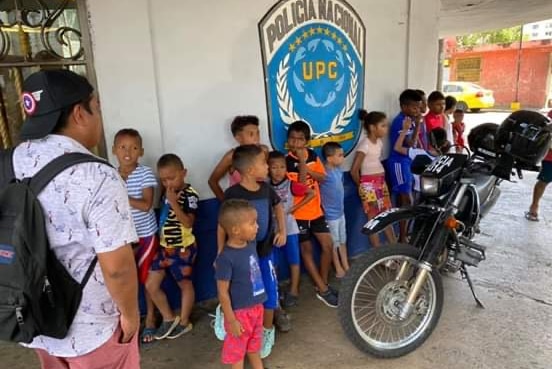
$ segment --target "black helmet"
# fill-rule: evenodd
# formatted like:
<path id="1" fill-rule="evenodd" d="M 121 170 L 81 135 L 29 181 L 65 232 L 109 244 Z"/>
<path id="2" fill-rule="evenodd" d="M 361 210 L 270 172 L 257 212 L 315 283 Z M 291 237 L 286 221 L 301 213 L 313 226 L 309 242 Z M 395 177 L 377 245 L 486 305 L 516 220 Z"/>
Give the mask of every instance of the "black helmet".
<path id="1" fill-rule="evenodd" d="M 509 115 L 500 126 L 496 138 L 495 144 L 497 149 L 502 153 L 511 155 L 516 162 L 525 165 L 538 165 L 543 159 L 550 147 L 552 137 L 551 132 L 550 122 L 547 117 L 535 111 L 519 110 Z"/>
<path id="2" fill-rule="evenodd" d="M 499 125 L 494 123 L 484 123 L 477 126 L 471 130 L 468 136 L 468 143 L 470 148 L 474 154 L 486 158 L 495 158 L 497 150 L 496 151 L 495 143 L 497 132 L 499 128 Z"/>

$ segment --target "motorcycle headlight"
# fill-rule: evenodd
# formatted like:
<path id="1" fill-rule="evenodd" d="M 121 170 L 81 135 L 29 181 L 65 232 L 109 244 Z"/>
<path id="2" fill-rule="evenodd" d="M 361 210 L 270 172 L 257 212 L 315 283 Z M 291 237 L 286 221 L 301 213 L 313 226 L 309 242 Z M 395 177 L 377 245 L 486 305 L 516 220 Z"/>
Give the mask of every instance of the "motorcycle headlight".
<path id="1" fill-rule="evenodd" d="M 422 176 L 421 179 L 421 193 L 428 196 L 437 196 L 439 193 L 440 185 L 440 181 L 438 178 L 434 177 L 429 177 Z"/>

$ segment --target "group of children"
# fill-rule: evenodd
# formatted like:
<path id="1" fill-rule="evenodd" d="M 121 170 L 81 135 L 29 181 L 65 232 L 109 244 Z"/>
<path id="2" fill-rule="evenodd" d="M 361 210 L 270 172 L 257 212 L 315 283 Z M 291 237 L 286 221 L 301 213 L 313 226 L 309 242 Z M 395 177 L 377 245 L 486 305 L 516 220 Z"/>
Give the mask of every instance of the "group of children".
<path id="1" fill-rule="evenodd" d="M 214 194 L 223 202 L 219 214 L 217 234 L 217 258 L 214 264 L 219 299 L 225 319 L 224 326 L 227 333 L 223 347 L 222 362 L 242 369 L 246 355 L 254 368 L 263 368 L 261 359 L 269 355 L 275 340 L 275 322 L 283 332 L 292 328 L 285 310 L 298 305 L 301 260 L 314 284 L 317 298 L 330 307 L 338 307 L 338 293 L 328 282 L 333 263 L 337 279 L 343 277 L 349 268 L 344 203 L 343 173 L 340 167 L 344 161 L 344 150 L 337 142 L 328 142 L 322 148 L 322 161 L 314 151 L 308 147 L 311 134 L 309 125 L 301 120 L 291 124 L 287 132 L 287 153 L 272 151 L 260 143 L 258 118 L 251 116 L 237 116 L 230 127 L 238 146 L 226 153 L 217 165 L 208 182 Z M 154 193 L 158 183 L 152 169 L 138 163 L 144 152 L 140 135 L 135 129 L 123 129 L 115 135 L 113 152 L 119 163 L 119 172 L 127 184 L 132 213 L 140 241 L 135 247 L 140 282 L 144 284 L 147 313 L 141 339 L 143 343 L 164 339 L 174 339 L 192 330 L 190 316 L 195 298 L 192 277 L 197 245 L 193 229 L 199 198 L 198 194 L 185 180 L 187 171 L 180 158 L 173 154 L 162 155 L 157 164 L 157 173 L 163 188 L 158 220 L 154 212 Z M 360 111 L 360 117 L 366 134 L 358 146 L 350 173 L 358 188 L 364 211 L 369 219 L 392 207 L 387 180 L 400 205 L 410 204 L 413 190 L 418 190 L 410 173 L 410 163 L 416 155 L 435 156 L 449 149 L 452 139 L 461 148 L 464 125 L 461 111 L 454 111 L 454 123 L 448 124 L 445 113 L 446 101 L 440 92 L 431 93 L 426 101 L 430 111 L 426 114 L 425 96 L 421 91 L 405 90 L 400 97 L 401 112 L 389 126 L 385 113 Z M 179 315 L 174 314 L 161 285 L 168 271 L 181 289 L 181 310 Z M 279 289 L 277 259 L 285 258 L 289 267 L 290 280 L 289 289 L 283 293 Z M 390 129 L 391 154 L 385 168 L 382 162 L 384 143 Z M 315 262 L 311 237 L 320 243 L 320 263 Z M 395 242 L 394 229 L 389 228 L 384 231 L 388 242 Z M 224 191 L 219 183 L 227 174 L 231 185 Z M 158 309 L 162 317 L 161 325 L 156 325 L 154 308 Z M 378 235 L 369 238 L 375 248 L 382 243 Z M 400 239 L 404 240 L 406 229 L 406 224 L 401 229 Z"/>
<path id="2" fill-rule="evenodd" d="M 426 98 L 425 93 L 420 90 L 407 89 L 401 93 L 399 100 L 401 111 L 393 120 L 390 127 L 389 140 L 391 151 L 386 163 L 386 176 L 391 186 L 391 192 L 395 197 L 399 206 L 409 206 L 420 198 L 420 187 L 419 178 L 411 173 L 412 160 L 417 156 L 422 155 L 432 158 L 447 152 L 454 146 L 457 152 L 462 152 L 464 148 L 464 142 L 463 138 L 465 127 L 463 120 L 464 112 L 456 108 L 456 99 L 451 96 L 445 97 L 440 91 L 434 91 Z M 407 232 L 407 222 L 400 222 L 399 242 L 406 242 Z M 452 112 L 455 119 L 451 122 L 448 118 Z M 357 170 L 353 165 L 352 171 Z M 370 121 L 365 120 L 365 125 Z M 370 127 L 366 127 L 368 133 Z M 387 235 L 389 240 L 391 235 Z"/>

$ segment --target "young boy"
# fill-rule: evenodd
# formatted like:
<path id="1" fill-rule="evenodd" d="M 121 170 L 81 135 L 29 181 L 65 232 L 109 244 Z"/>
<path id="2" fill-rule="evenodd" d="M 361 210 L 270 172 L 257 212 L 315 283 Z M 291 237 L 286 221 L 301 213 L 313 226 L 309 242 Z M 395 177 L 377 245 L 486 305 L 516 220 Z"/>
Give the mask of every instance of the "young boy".
<path id="1" fill-rule="evenodd" d="M 427 115 L 428 104 L 427 97 L 425 91 L 420 89 L 414 90 L 419 94 L 422 99 L 421 104 L 419 115 L 415 119 L 416 124 L 419 124 L 418 141 L 418 146 L 426 150 L 428 149 L 428 132 L 426 131 L 426 127 L 424 121 L 426 113 Z"/>
<path id="2" fill-rule="evenodd" d="M 295 218 L 294 213 L 308 202 L 314 197 L 313 191 L 305 185 L 295 182 L 291 182 L 287 177 L 286 158 L 284 154 L 278 151 L 272 151 L 269 155 L 268 163 L 269 167 L 270 183 L 275 192 L 277 193 L 283 205 L 286 216 L 286 223 L 287 233 L 286 244 L 277 250 L 285 254 L 290 270 L 290 288 L 288 293 L 283 294 L 282 303 L 282 307 L 286 309 L 297 305 L 299 291 L 300 273 L 299 229 Z M 293 196 L 299 196 L 304 199 L 298 204 L 294 205 L 293 200 Z"/>
<path id="3" fill-rule="evenodd" d="M 260 140 L 259 123 L 259 119 L 255 116 L 236 116 L 231 124 L 231 132 L 238 145 L 248 145 L 252 144 L 259 145 Z M 226 174 L 230 174 L 230 186 L 231 186 L 240 182 L 240 177 L 239 172 L 232 167 L 232 156 L 235 149 L 231 149 L 221 159 L 211 174 L 208 180 L 209 186 L 215 195 L 220 201 L 224 201 L 224 192 L 220 185 L 220 181 Z M 266 154 L 268 154 L 268 147 L 261 145 L 261 147 Z"/>
<path id="4" fill-rule="evenodd" d="M 232 199 L 224 202 L 219 213 L 219 225 L 224 231 L 227 236 L 227 240 L 216 260 L 216 268 L 215 275 L 217 282 L 218 297 L 224 316 L 224 324 L 226 333 L 222 351 L 222 363 L 231 364 L 233 369 L 243 369 L 246 354 L 253 369 L 263 369 L 260 353 L 263 337 L 263 303 L 267 299 L 256 250 L 256 238 L 258 229 L 256 209 L 247 200 Z"/>
<path id="5" fill-rule="evenodd" d="M 405 120 L 403 127 L 403 129 L 398 138 L 393 149 L 397 152 L 403 155 L 408 156 L 410 160 L 414 160 L 414 158 L 420 155 L 426 156 L 432 159 L 449 151 L 451 145 L 447 138 L 446 131 L 442 128 L 435 128 L 430 134 L 430 140 L 432 143 L 432 147 L 428 150 L 416 148 L 406 148 L 403 144 L 406 139 L 408 128 L 410 123 Z M 420 184 L 419 175 L 413 175 L 414 181 L 414 185 L 415 199 L 418 200 L 420 196 Z"/>
<path id="6" fill-rule="evenodd" d="M 193 326 L 189 319 L 195 299 L 195 293 L 192 281 L 192 273 L 197 250 L 196 240 L 192 232 L 198 206 L 199 198 L 198 193 L 185 180 L 187 172 L 180 158 L 173 154 L 165 154 L 159 160 L 157 166 L 160 179 L 165 191 L 160 214 L 160 249 L 153 263 L 146 287 L 163 318 L 163 322 L 155 334 L 155 339 L 174 339 L 192 330 Z M 181 291 L 181 315 L 176 317 L 168 303 L 166 295 L 160 287 L 167 271 L 173 276 Z"/>
<path id="7" fill-rule="evenodd" d="M 322 204 L 333 242 L 333 261 L 337 278 L 342 278 L 349 269 L 348 256 L 346 246 L 347 235 L 346 234 L 346 224 L 344 210 L 344 196 L 343 173 L 340 167 L 343 163 L 345 158 L 343 149 L 339 143 L 335 142 L 328 142 L 322 147 L 322 151 L 325 162 L 326 178 L 320 185 Z"/>
<path id="8" fill-rule="evenodd" d="M 409 127 L 405 134 L 405 139 L 402 146 L 406 148 L 415 147 L 417 140 L 420 127 L 423 123 L 417 123 L 416 119 L 420 114 L 421 96 L 414 90 L 407 89 L 401 93 L 399 99 L 401 111 L 393 120 L 390 130 L 390 146 L 394 147 L 405 126 Z M 398 206 L 408 206 L 412 204 L 412 193 L 413 179 L 410 167 L 411 163 L 411 159 L 407 156 L 395 150 L 391 150 L 387 163 L 386 171 L 389 175 L 392 193 L 398 197 Z M 405 242 L 407 233 L 407 222 L 400 222 L 400 242 Z M 408 121 L 408 125 L 404 124 Z"/>
<path id="9" fill-rule="evenodd" d="M 119 164 L 118 171 L 126 183 L 133 220 L 135 225 L 139 240 L 134 250 L 138 268 L 138 276 L 140 284 L 145 284 L 153 260 L 157 252 L 159 242 L 156 234 L 158 229 L 153 208 L 154 196 L 154 190 L 157 185 L 157 181 L 153 172 L 149 167 L 139 164 L 139 160 L 144 154 L 141 135 L 135 129 L 123 129 L 115 134 L 112 152 L 116 157 Z M 145 297 L 147 310 L 146 314 L 145 327 L 140 338 L 141 342 L 145 344 L 152 342 L 155 331 L 154 304 L 146 290 Z"/>
<path id="10" fill-rule="evenodd" d="M 454 142 L 454 136 L 452 124 L 450 122 L 450 117 L 456 109 L 457 101 L 455 97 L 449 95 L 445 97 L 445 108 L 443 116 L 444 120 L 444 128 L 447 134 L 447 139 L 450 143 Z"/>
<path id="11" fill-rule="evenodd" d="M 425 118 L 425 124 L 428 136 L 434 128 L 444 128 L 445 123 L 444 118 L 445 104 L 445 96 L 439 91 L 433 91 L 428 97 L 428 105 L 429 111 Z"/>
<path id="12" fill-rule="evenodd" d="M 427 98 L 425 91 L 420 89 L 416 89 L 415 91 L 419 94 L 422 100 L 421 102 L 420 111 L 420 116 L 422 116 L 422 117 L 426 115 L 428 107 L 428 103 Z"/>
<path id="13" fill-rule="evenodd" d="M 299 228 L 299 237 L 302 259 L 306 269 L 317 288 L 317 298 L 330 307 L 337 307 L 338 300 L 337 292 L 329 286 L 328 279 L 332 261 L 332 248 L 333 242 L 321 206 L 319 183 L 325 181 L 326 175 L 323 165 L 315 152 L 307 147 L 311 137 L 311 131 L 309 125 L 302 121 L 296 121 L 289 126 L 287 134 L 287 143 L 290 150 L 286 158 L 288 178 L 293 181 L 302 183 L 313 189 L 314 197 L 302 207 L 294 212 Z M 312 245 L 310 238 L 311 234 L 315 236 L 321 246 L 320 269 L 318 269 L 314 260 Z M 298 204 L 304 200 L 301 196 L 294 196 L 294 203 Z"/>
<path id="14" fill-rule="evenodd" d="M 268 175 L 268 167 L 265 153 L 259 145 L 241 145 L 235 149 L 232 158 L 232 165 L 240 174 L 241 178 L 240 183 L 228 188 L 224 194 L 225 200 L 234 199 L 241 199 L 250 201 L 257 210 L 259 228 L 257 234 L 257 252 L 259 256 L 261 273 L 263 278 L 267 299 L 264 303 L 264 315 L 263 324 L 264 328 L 263 341 L 263 346 L 261 350 L 261 357 L 265 359 L 270 353 L 275 339 L 274 318 L 274 311 L 279 308 L 278 285 L 273 258 L 273 246 L 281 247 L 286 241 L 286 224 L 283 207 L 278 196 L 267 183 L 257 181 L 261 178 L 266 179 Z M 219 254 L 222 251 L 227 234 L 223 228 L 219 226 L 217 237 Z M 277 232 L 273 236 L 272 218 L 275 214 L 277 225 Z"/>
<path id="15" fill-rule="evenodd" d="M 457 147 L 457 152 L 461 152 L 464 146 L 465 146 L 465 142 L 463 137 L 465 129 L 465 125 L 463 121 L 464 117 L 464 111 L 460 109 L 456 109 L 453 114 L 454 122 L 453 120 L 452 127 L 453 131 L 454 143 Z"/>

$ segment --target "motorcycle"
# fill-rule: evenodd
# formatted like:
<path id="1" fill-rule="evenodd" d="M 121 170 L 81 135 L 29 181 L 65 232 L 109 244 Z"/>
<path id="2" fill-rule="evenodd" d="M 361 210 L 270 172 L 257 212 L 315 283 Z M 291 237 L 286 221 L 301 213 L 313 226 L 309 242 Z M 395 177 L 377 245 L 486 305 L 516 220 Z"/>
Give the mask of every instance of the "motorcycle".
<path id="1" fill-rule="evenodd" d="M 467 282 L 478 307 L 484 308 L 475 291 L 467 267 L 477 267 L 486 257 L 486 247 L 472 240 L 479 231 L 480 220 L 493 208 L 500 196 L 500 183 L 504 180 L 510 180 L 513 169 L 521 179 L 523 170 L 539 170 L 535 165 L 523 165 L 512 155 L 498 155 L 483 148 L 471 154 L 443 154 L 429 164 L 425 158 L 418 156 L 412 163 L 412 173 L 420 175 L 422 199 L 418 205 L 407 208 L 395 208 L 380 214 L 369 221 L 363 228 L 364 234 L 376 234 L 399 221 L 409 221 L 409 244 L 395 244 L 371 250 L 356 260 L 342 282 L 340 287 L 338 313 L 340 322 L 347 336 L 357 348 L 375 357 L 388 358 L 403 356 L 417 349 L 431 334 L 438 323 L 442 312 L 444 295 L 441 272 L 460 273 Z M 497 132 L 498 124 L 489 128 Z"/>

